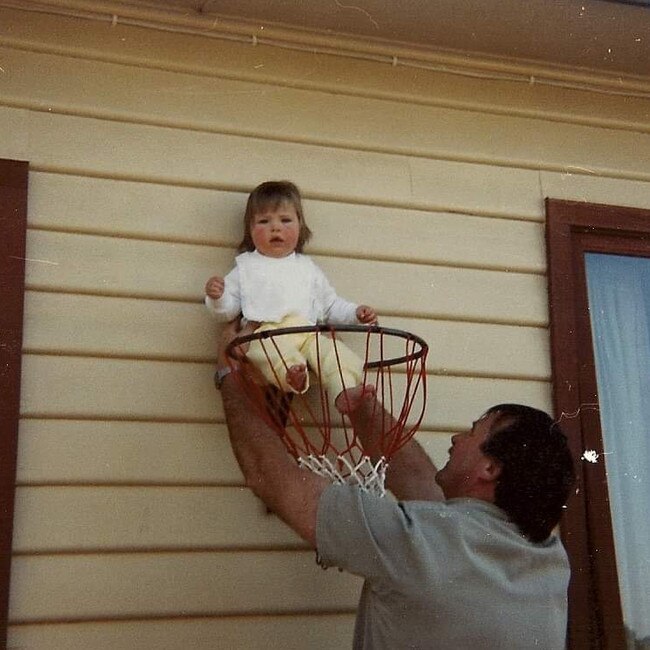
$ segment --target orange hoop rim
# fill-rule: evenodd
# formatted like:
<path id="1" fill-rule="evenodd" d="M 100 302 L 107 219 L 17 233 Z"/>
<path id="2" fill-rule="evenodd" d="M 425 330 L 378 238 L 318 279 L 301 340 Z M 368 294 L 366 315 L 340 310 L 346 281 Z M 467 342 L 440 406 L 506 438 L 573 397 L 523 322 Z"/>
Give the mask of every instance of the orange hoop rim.
<path id="1" fill-rule="evenodd" d="M 372 417 L 378 416 L 381 424 L 377 437 L 377 458 L 370 458 L 363 447 L 348 414 L 334 409 L 324 385 L 320 381 L 315 405 L 301 393 L 285 393 L 260 374 L 245 372 L 235 374 L 256 412 L 278 436 L 299 465 L 335 482 L 355 485 L 381 496 L 385 493 L 385 473 L 391 458 L 414 434 L 420 426 L 426 405 L 426 362 L 429 346 L 421 337 L 405 331 L 377 326 L 319 324 L 258 331 L 234 339 L 226 348 L 226 359 L 233 364 L 246 358 L 246 354 L 237 348 L 256 341 L 265 350 L 266 346 L 275 346 L 285 366 L 276 336 L 300 334 L 308 336 L 330 335 L 340 374 L 341 367 L 336 341 L 345 346 L 338 333 L 356 333 L 365 337 L 365 354 L 363 358 L 363 377 L 360 385 L 373 387 L 375 391 Z M 394 349 L 385 357 L 384 338 L 401 339 L 402 349 Z M 404 385 L 398 387 L 393 378 L 398 374 L 405 377 Z M 316 368 L 309 367 L 320 377 L 320 358 L 317 351 Z M 413 423 L 407 422 L 413 406 L 417 406 Z M 395 396 L 394 389 L 400 390 L 402 397 Z M 266 361 L 273 363 L 267 352 Z"/>
<path id="2" fill-rule="evenodd" d="M 364 325 L 343 325 L 315 324 L 317 325 L 302 326 L 265 330 L 236 338 L 226 347 L 226 356 L 233 360 L 237 359 L 234 353 L 235 348 L 255 340 L 270 339 L 276 336 L 298 333 L 327 333 L 350 332 L 385 335 L 398 337 L 408 341 L 417 343 L 420 347 L 405 355 L 376 361 L 369 361 L 364 364 L 364 370 L 373 369 L 401 364 L 407 362 L 411 362 L 426 356 L 428 352 L 429 346 L 421 337 L 402 330 L 374 325 L 370 326 Z"/>

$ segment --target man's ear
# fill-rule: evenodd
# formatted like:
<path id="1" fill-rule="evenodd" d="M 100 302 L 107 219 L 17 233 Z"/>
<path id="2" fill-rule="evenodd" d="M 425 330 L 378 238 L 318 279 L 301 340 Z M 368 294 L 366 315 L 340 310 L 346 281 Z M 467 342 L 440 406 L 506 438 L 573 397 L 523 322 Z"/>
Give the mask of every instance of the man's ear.
<path id="1" fill-rule="evenodd" d="M 492 482 L 496 481 L 500 475 L 502 470 L 502 466 L 500 462 L 494 459 L 488 457 L 485 461 L 481 470 L 481 476 L 485 481 Z"/>

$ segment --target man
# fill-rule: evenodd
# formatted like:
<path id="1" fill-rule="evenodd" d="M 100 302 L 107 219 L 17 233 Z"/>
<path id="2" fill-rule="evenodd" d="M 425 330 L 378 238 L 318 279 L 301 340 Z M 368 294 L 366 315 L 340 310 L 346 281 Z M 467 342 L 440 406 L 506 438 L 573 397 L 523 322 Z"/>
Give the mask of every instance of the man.
<path id="1" fill-rule="evenodd" d="M 439 472 L 417 442 L 412 440 L 391 459 L 385 482 L 396 498 L 378 498 L 350 486 L 331 485 L 329 481 L 297 466 L 277 436 L 252 412 L 235 378 L 228 376 L 223 350 L 235 334 L 234 326 L 227 327 L 220 355 L 221 390 L 232 446 L 249 488 L 314 548 L 324 566 L 337 566 L 365 578 L 356 624 L 354 647 L 391 650 L 439 648 L 453 650 L 482 648 L 560 650 L 565 644 L 569 566 L 561 541 L 553 534 L 574 481 L 573 463 L 563 434 L 546 413 L 518 405 L 501 405 L 488 410 L 467 433 L 453 435 L 449 461 Z M 381 430 L 380 418 L 388 416 L 373 408 L 374 396 L 370 390 L 356 389 L 349 392 L 349 417 L 368 454 L 374 456 L 374 433 Z"/>

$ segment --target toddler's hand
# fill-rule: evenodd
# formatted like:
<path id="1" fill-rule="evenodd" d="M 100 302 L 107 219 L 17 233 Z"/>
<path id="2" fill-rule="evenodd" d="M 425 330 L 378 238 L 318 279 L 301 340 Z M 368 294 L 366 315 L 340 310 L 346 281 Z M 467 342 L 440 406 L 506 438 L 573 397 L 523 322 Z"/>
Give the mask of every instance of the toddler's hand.
<path id="1" fill-rule="evenodd" d="M 356 316 L 359 322 L 363 324 L 376 325 L 378 321 L 377 315 L 375 311 L 372 307 L 365 305 L 359 305 L 356 310 Z"/>
<path id="2" fill-rule="evenodd" d="M 224 279 L 218 276 L 215 276 L 210 278 L 206 284 L 205 288 L 205 292 L 210 298 L 215 299 L 220 299 L 223 295 L 225 286 Z"/>

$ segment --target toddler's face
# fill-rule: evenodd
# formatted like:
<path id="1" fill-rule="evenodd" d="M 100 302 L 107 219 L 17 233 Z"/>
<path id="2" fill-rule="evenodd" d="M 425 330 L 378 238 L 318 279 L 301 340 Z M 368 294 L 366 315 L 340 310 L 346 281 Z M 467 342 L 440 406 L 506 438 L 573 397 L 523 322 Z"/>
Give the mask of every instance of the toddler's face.
<path id="1" fill-rule="evenodd" d="M 268 257 L 281 258 L 291 254 L 296 248 L 300 232 L 300 223 L 299 218 L 294 207 L 288 203 L 283 203 L 276 209 L 268 210 L 255 214 L 251 223 L 251 238 L 258 252 Z"/>

